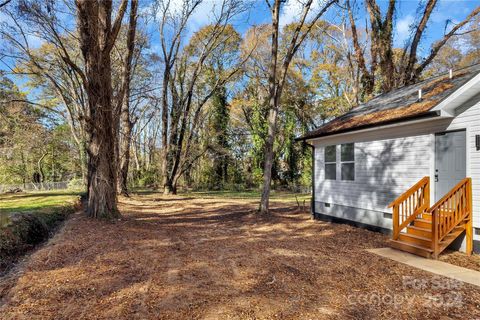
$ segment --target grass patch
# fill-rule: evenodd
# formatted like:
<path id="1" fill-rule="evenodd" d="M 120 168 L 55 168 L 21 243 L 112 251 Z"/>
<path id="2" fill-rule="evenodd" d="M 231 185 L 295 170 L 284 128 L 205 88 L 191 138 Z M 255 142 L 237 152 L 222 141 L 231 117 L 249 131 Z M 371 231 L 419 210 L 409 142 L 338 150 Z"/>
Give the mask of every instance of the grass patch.
<path id="1" fill-rule="evenodd" d="M 73 204 L 77 202 L 81 192 L 63 191 L 46 191 L 42 192 L 23 193 L 15 194 L 6 194 L 0 195 L 0 227 L 1 227 L 8 223 L 12 214 L 17 213 L 33 213 L 48 212 L 59 208 L 69 204 Z"/>
<path id="2" fill-rule="evenodd" d="M 8 269 L 22 255 L 36 245 L 47 239 L 55 229 L 67 216 L 75 211 L 79 206 L 79 197 L 80 193 L 63 191 L 50 191 L 48 192 L 42 192 L 0 195 L 0 274 Z"/>

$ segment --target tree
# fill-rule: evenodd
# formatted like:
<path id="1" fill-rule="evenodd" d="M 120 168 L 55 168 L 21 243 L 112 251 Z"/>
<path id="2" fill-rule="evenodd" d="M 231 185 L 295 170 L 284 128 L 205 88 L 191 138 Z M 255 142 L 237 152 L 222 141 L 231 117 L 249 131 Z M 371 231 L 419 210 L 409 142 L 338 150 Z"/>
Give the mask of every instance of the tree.
<path id="1" fill-rule="evenodd" d="M 308 0 L 304 3 L 301 3 L 302 8 L 302 12 L 288 44 L 280 68 L 278 65 L 279 21 L 280 11 L 283 0 L 274 0 L 273 3 L 267 0 L 267 4 L 271 12 L 272 19 L 271 28 L 271 59 L 269 69 L 269 94 L 268 98 L 269 102 L 268 131 L 265 146 L 265 156 L 264 169 L 263 173 L 264 177 L 262 195 L 259 211 L 261 213 L 268 213 L 274 152 L 273 148 L 276 134 L 277 118 L 279 111 L 279 104 L 288 69 L 291 62 L 295 54 L 305 39 L 316 23 L 329 8 L 338 1 L 333 0 L 329 1 L 308 21 L 309 14 L 312 14 L 312 6 L 313 0 Z"/>
<path id="2" fill-rule="evenodd" d="M 135 41 L 137 26 L 137 20 L 138 0 L 131 0 L 129 24 L 127 40 L 127 53 L 125 59 L 123 81 L 119 95 L 122 98 L 118 98 L 116 111 L 120 113 L 118 141 L 118 153 L 119 155 L 117 160 L 118 166 L 117 172 L 118 177 L 117 182 L 117 192 L 126 196 L 128 196 L 128 188 L 127 183 L 130 158 L 130 150 L 132 130 L 135 122 L 131 117 L 131 110 L 130 106 L 131 90 L 132 67 L 136 42 Z"/>
<path id="3" fill-rule="evenodd" d="M 456 69 L 480 63 L 480 15 L 477 15 L 472 21 L 468 31 L 459 35 L 454 36 L 441 48 L 429 67 L 424 71 L 424 75 L 444 73 L 450 69 Z"/>
<path id="4" fill-rule="evenodd" d="M 396 59 L 393 44 L 393 29 L 397 3 L 397 0 L 389 0 L 386 12 L 384 15 L 375 0 L 365 0 L 364 2 L 369 19 L 370 26 L 366 33 L 370 35 L 369 43 L 370 47 L 369 56 L 370 60 L 368 65 L 366 52 L 360 43 L 354 10 L 351 0 L 346 0 L 346 8 L 350 24 L 354 49 L 354 59 L 361 75 L 361 85 L 360 100 L 365 101 L 369 99 L 377 88 L 380 93 L 389 91 L 400 86 L 411 84 L 418 81 L 422 73 L 431 63 L 448 40 L 457 35 L 480 14 L 480 7 L 475 8 L 466 18 L 452 27 L 449 31 L 444 34 L 443 38 L 435 42 L 431 47 L 430 52 L 426 57 L 420 58 L 418 54 L 418 49 L 434 10 L 438 4 L 438 0 L 429 0 L 425 2 L 420 2 L 418 10 L 420 16 L 416 23 L 411 26 L 412 35 L 401 51 L 400 58 Z"/>
<path id="5" fill-rule="evenodd" d="M 172 192 L 172 180 L 169 176 L 170 156 L 169 143 L 168 139 L 169 133 L 169 99 L 168 93 L 173 71 L 179 52 L 182 39 L 189 20 L 194 11 L 202 2 L 202 0 L 183 0 L 180 11 L 176 13 L 170 1 L 156 1 L 157 7 L 161 14 L 161 18 L 159 24 L 161 49 L 161 53 L 163 60 L 161 109 L 162 111 L 162 166 L 163 180 L 162 184 L 164 189 L 164 193 L 168 194 Z M 168 38 L 169 33 L 172 35 Z"/>
<path id="6" fill-rule="evenodd" d="M 85 97 L 85 91 L 82 83 L 77 74 L 71 71 L 69 67 L 58 53 L 58 49 L 52 43 L 44 43 L 37 49 L 30 49 L 27 44 L 17 45 L 19 51 L 23 53 L 22 58 L 17 59 L 17 64 L 15 68 L 15 74 L 20 75 L 27 75 L 29 80 L 27 84 L 32 90 L 41 91 L 39 97 L 48 102 L 43 105 L 46 109 L 60 115 L 69 126 L 71 135 L 75 144 L 80 162 L 82 181 L 87 185 L 87 174 L 86 135 L 85 122 L 87 109 Z M 70 38 L 64 38 L 63 42 L 68 51 L 70 56 L 75 56 L 74 41 Z"/>
<path id="7" fill-rule="evenodd" d="M 225 87 L 221 87 L 216 90 L 211 99 L 212 116 L 211 125 L 211 132 L 214 138 L 214 142 L 212 147 L 213 161 L 213 171 L 214 175 L 213 178 L 216 185 L 220 182 L 219 186 L 222 187 L 228 182 L 228 174 L 229 156 L 228 152 L 229 146 L 228 128 L 229 122 L 229 111 L 227 102 L 226 89 Z"/>
<path id="8" fill-rule="evenodd" d="M 229 29 L 234 29 L 228 24 L 234 17 L 244 12 L 247 8 L 241 0 L 224 0 L 211 11 L 215 13 L 213 22 L 195 33 L 187 47 L 180 51 L 180 43 L 187 23 L 192 14 L 201 1 L 184 0 L 182 9 L 178 13 L 171 13 L 170 1 L 163 5 L 160 27 L 163 60 L 164 64 L 162 90 L 162 161 L 163 186 L 165 194 L 176 193 L 176 184 L 181 176 L 200 155 L 189 160 L 184 156 L 189 154 L 202 109 L 217 88 L 229 81 L 240 69 L 242 62 L 225 72 L 205 94 L 194 101 L 195 93 L 207 60 L 217 48 L 229 38 Z M 167 27 L 173 25 L 173 29 L 168 33 L 172 35 L 169 40 L 166 37 Z"/>
<path id="9" fill-rule="evenodd" d="M 0 184 L 14 184 L 35 182 L 39 188 L 46 181 L 56 181 L 70 177 L 78 172 L 78 160 L 72 147 L 71 139 L 66 126 L 56 124 L 57 119 L 46 108 L 29 103 L 26 99 L 26 94 L 19 91 L 12 81 L 0 74 Z"/>
<path id="10" fill-rule="evenodd" d="M 90 217 L 111 219 L 118 216 L 116 187 L 117 169 L 115 156 L 115 143 L 116 139 L 115 128 L 114 106 L 112 105 L 111 62 L 110 54 L 120 29 L 122 21 L 127 5 L 127 0 L 121 2 L 116 18 L 112 25 L 112 1 L 106 0 L 102 1 L 76 0 L 78 26 L 81 50 L 85 65 L 84 70 L 79 72 L 84 82 L 88 99 L 89 112 L 87 121 L 88 143 L 88 167 L 89 171 L 88 182 L 88 198 L 87 213 Z"/>

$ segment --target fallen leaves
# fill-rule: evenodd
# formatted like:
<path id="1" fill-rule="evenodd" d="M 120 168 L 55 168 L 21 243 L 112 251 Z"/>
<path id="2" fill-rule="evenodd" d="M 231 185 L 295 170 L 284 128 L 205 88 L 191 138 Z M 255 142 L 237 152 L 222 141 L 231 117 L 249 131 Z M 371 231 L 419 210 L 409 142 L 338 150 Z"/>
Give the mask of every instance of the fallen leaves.
<path id="1" fill-rule="evenodd" d="M 94 221 L 78 215 L 73 216 L 53 239 L 29 258 L 23 266 L 0 281 L 0 313 L 4 319 L 26 317 L 49 319 L 86 319 L 97 318 L 132 319 L 290 319 L 407 318 L 436 319 L 444 315 L 458 319 L 479 317 L 480 289 L 465 284 L 458 291 L 463 297 L 462 307 L 424 306 L 429 297 L 443 296 L 448 292 L 431 288 L 420 290 L 404 286 L 403 280 L 406 276 L 423 279 L 432 279 L 432 275 L 368 253 L 363 249 L 385 246 L 387 237 L 381 234 L 343 225 L 311 220 L 309 215 L 285 204 L 274 204 L 272 216 L 259 218 L 255 213 L 256 203 L 250 200 L 206 199 L 188 199 L 151 195 L 122 199 L 120 206 L 123 214 L 121 221 L 110 223 Z M 409 303 L 397 305 L 381 302 L 362 304 L 355 298 L 376 296 L 384 297 L 393 293 L 402 297 Z"/>

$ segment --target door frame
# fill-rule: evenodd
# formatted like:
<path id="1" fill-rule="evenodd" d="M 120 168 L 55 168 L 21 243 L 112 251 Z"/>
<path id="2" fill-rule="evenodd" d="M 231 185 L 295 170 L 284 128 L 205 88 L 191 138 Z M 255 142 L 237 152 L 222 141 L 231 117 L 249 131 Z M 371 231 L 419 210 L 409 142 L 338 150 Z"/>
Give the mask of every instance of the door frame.
<path id="1" fill-rule="evenodd" d="M 468 132 L 468 128 L 463 128 L 449 130 L 441 131 L 431 134 L 431 148 L 430 152 L 431 156 L 430 171 L 430 180 L 434 183 L 430 183 L 430 197 L 432 200 L 430 205 L 432 206 L 435 204 L 436 184 L 435 179 L 436 171 L 435 173 L 436 161 L 436 135 L 442 135 L 450 133 L 459 132 L 465 132 L 466 156 L 466 177 L 470 177 L 470 149 L 469 147 L 470 141 Z"/>

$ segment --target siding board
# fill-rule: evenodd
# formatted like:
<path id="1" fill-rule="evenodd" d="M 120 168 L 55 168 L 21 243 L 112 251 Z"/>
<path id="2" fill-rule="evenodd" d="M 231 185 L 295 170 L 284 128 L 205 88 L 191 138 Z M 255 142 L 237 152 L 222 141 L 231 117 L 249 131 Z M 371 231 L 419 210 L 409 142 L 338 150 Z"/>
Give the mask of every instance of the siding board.
<path id="1" fill-rule="evenodd" d="M 349 210 L 349 219 L 384 227 L 391 227 L 391 220 L 386 221 L 382 213 L 391 213 L 391 209 L 387 208 L 388 204 L 423 177 L 429 175 L 434 186 L 433 168 L 434 162 L 434 134 L 440 132 L 463 129 L 467 131 L 467 175 L 472 177 L 472 182 L 474 210 L 474 227 L 480 227 L 480 151 L 476 151 L 475 140 L 475 135 L 480 135 L 480 103 L 477 96 L 477 103 L 468 102 L 468 107 L 459 108 L 455 118 L 444 118 L 363 132 L 354 132 L 337 136 L 325 137 L 311 140 L 315 147 L 315 197 L 319 204 L 315 206 L 320 209 L 322 203 L 330 203 L 336 208 L 340 206 L 359 209 L 356 216 Z M 324 147 L 328 145 L 346 143 L 355 142 L 355 181 L 324 180 Z M 337 163 L 337 179 L 341 178 L 339 161 Z M 332 209 L 327 214 L 336 215 Z M 345 217 L 342 213 L 337 217 Z"/>

